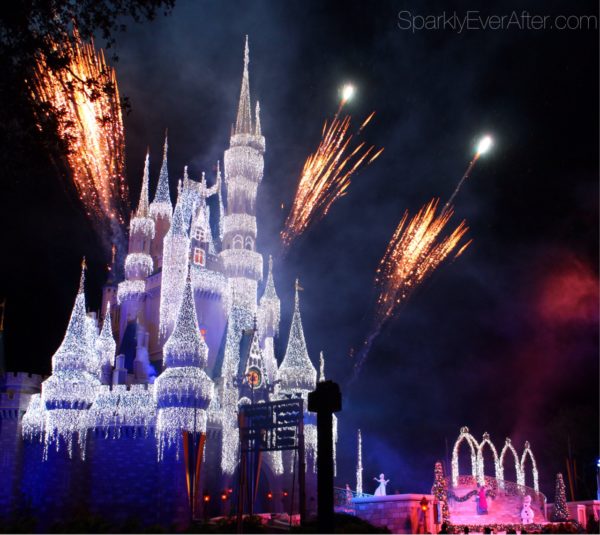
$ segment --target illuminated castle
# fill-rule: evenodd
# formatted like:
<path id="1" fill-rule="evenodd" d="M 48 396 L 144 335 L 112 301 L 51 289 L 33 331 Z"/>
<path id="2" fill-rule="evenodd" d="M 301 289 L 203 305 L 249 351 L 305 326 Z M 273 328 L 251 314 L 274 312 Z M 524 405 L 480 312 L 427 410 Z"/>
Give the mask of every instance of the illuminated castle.
<path id="1" fill-rule="evenodd" d="M 167 168 L 167 139 L 154 199 L 149 203 L 149 155 L 146 159 L 139 202 L 130 222 L 128 252 L 124 264 L 124 281 L 115 281 L 116 265 L 103 289 L 101 314 L 85 313 L 85 265 L 64 340 L 52 358 L 52 374 L 41 383 L 41 390 L 17 391 L 22 409 L 12 412 L 14 427 L 2 426 L 2 441 L 12 440 L 16 450 L 12 488 L 0 494 L 0 501 L 10 509 L 25 500 L 59 517 L 67 512 L 63 501 L 69 490 L 83 484 L 89 494 L 80 498 L 90 510 L 124 517 L 134 509 L 151 508 L 156 496 L 162 496 L 158 517 L 175 519 L 186 516 L 185 480 L 180 458 L 182 431 L 207 433 L 202 479 L 204 492 L 217 494 L 236 485 L 239 454 L 238 406 L 244 404 L 306 395 L 316 387 L 317 372 L 309 357 L 301 322 L 298 283 L 287 347 L 280 365 L 276 360 L 274 339 L 280 332 L 280 301 L 276 292 L 271 258 L 265 271 L 263 255 L 257 251 L 256 197 L 263 176 L 265 139 L 261 132 L 259 103 L 252 110 L 249 87 L 249 49 L 246 41 L 240 99 L 228 149 L 210 187 L 204 174 L 199 182 L 190 179 L 186 168 L 178 187 L 176 205 L 172 207 Z M 262 486 L 271 496 L 289 486 L 295 459 L 286 453 L 272 452 L 265 455 Z M 314 418 L 307 412 L 304 417 L 308 473 L 315 473 L 316 431 Z M 290 509 L 282 500 L 261 505 L 266 510 Z M 23 415 L 23 399 L 29 399 L 27 411 Z M 148 488 L 138 489 L 140 478 Z"/>

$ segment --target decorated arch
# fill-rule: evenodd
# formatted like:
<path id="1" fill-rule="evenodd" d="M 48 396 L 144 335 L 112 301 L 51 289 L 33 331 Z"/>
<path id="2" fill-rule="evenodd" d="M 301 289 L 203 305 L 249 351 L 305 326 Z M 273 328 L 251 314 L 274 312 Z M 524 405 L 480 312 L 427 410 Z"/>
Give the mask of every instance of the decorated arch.
<path id="1" fill-rule="evenodd" d="M 529 456 L 532 465 L 533 487 L 536 492 L 539 492 L 539 487 L 538 472 L 536 462 L 528 441 L 526 441 L 524 449 L 520 461 L 520 481 L 517 483 L 525 487 L 525 464 L 527 456 Z"/>
<path id="2" fill-rule="evenodd" d="M 519 458 L 510 438 L 506 438 L 505 443 L 500 455 L 499 464 L 499 475 L 496 476 L 500 481 L 501 486 L 503 486 L 504 478 L 504 465 L 505 457 L 509 451 L 512 455 L 514 460 L 515 466 L 515 472 L 517 476 L 517 482 L 519 485 L 522 478 L 521 473 L 521 467 L 520 463 Z"/>
<path id="3" fill-rule="evenodd" d="M 452 456 L 452 482 L 453 486 L 458 486 L 459 468 L 459 463 L 458 456 L 461 443 L 466 440 L 467 443 L 471 451 L 471 470 L 473 478 L 477 478 L 478 474 L 478 463 L 477 458 L 479 446 L 476 440 L 469 432 L 468 427 L 461 427 L 460 434 L 454 445 Z"/>
<path id="4" fill-rule="evenodd" d="M 501 470 L 499 458 L 497 451 L 493 443 L 491 442 L 489 434 L 487 432 L 483 434 L 483 439 L 479 444 L 477 450 L 477 480 L 479 484 L 484 485 L 485 481 L 483 451 L 486 444 L 492 452 L 494 463 L 495 479 L 503 479 L 498 475 Z"/>

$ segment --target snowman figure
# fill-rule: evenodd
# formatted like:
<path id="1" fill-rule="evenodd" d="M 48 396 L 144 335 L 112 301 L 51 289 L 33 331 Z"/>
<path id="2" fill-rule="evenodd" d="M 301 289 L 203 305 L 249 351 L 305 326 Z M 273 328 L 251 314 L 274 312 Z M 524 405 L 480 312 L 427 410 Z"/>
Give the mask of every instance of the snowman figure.
<path id="1" fill-rule="evenodd" d="M 523 498 L 523 506 L 521 512 L 521 520 L 523 524 L 529 524 L 533 522 L 534 517 L 534 513 L 531 507 L 531 496 L 528 495 Z"/>

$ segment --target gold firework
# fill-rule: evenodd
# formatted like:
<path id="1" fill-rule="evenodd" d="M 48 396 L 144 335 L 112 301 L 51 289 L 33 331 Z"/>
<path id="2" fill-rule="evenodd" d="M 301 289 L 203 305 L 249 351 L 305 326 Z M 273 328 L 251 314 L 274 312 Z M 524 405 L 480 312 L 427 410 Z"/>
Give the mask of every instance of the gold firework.
<path id="1" fill-rule="evenodd" d="M 375 283 L 379 293 L 376 304 L 376 325 L 381 326 L 393 313 L 397 306 L 404 302 L 417 287 L 447 258 L 455 251 L 454 258 L 460 256 L 472 241 L 460 244 L 469 229 L 464 220 L 448 235 L 442 237 L 443 232 L 453 214 L 452 208 L 447 206 L 436 216 L 439 200 L 433 198 L 410 220 L 406 211 L 395 231 L 376 272 Z"/>
<path id="2" fill-rule="evenodd" d="M 326 215 L 334 202 L 346 193 L 351 181 L 351 176 L 362 166 L 369 165 L 383 152 L 383 148 L 378 150 L 373 146 L 367 147 L 365 141 L 355 145 L 353 141 L 376 114 L 372 112 L 355 134 L 349 133 L 352 118 L 348 115 L 341 119 L 337 116 L 329 123 L 325 122 L 322 131 L 321 141 L 316 151 L 308 157 L 304 165 L 290 212 L 287 217 L 281 235 L 284 247 L 288 248 L 296 237 L 304 232 L 311 223 L 319 221 Z"/>
<path id="3" fill-rule="evenodd" d="M 96 52 L 93 43 L 83 44 L 76 33 L 75 42 L 67 68 L 57 70 L 50 68 L 44 58 L 40 56 L 30 83 L 34 99 L 46 109 L 54 110 L 59 135 L 68 147 L 66 158 L 72 181 L 87 214 L 100 229 L 104 229 L 107 221 L 114 230 L 117 223 L 124 224 L 128 202 L 128 190 L 124 175 L 124 131 L 115 71 L 107 65 L 103 51 Z M 40 129 L 44 118 L 39 116 Z"/>

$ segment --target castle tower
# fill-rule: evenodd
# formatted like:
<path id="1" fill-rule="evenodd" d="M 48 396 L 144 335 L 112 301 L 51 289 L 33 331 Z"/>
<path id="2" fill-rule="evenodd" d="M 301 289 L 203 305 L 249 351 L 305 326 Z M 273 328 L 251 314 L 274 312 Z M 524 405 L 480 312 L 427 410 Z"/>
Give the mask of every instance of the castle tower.
<path id="1" fill-rule="evenodd" d="M 128 324 L 137 320 L 138 316 L 143 310 L 143 304 L 146 288 L 146 279 L 154 271 L 154 263 L 150 253 L 151 244 L 155 234 L 155 222 L 150 216 L 148 201 L 149 164 L 149 154 L 146 155 L 142 185 L 138 207 L 130 224 L 129 247 L 125 262 L 125 280 L 118 285 L 118 302 L 120 306 L 119 337 L 121 341 Z"/>
<path id="2" fill-rule="evenodd" d="M 256 222 L 256 202 L 257 188 L 263 177 L 265 140 L 256 126 L 260 121 L 252 121 L 248 73 L 249 57 L 248 39 L 246 38 L 242 84 L 236 122 L 230 141 L 230 148 L 225 151 L 224 157 L 225 179 L 227 190 L 226 214 L 223 220 L 223 249 L 220 255 L 222 259 L 225 273 L 230 279 L 233 305 L 246 312 L 243 321 L 245 328 L 250 328 L 256 311 L 257 299 L 257 282 L 262 280 L 263 268 L 262 255 L 256 252 L 257 227 Z"/>
<path id="3" fill-rule="evenodd" d="M 181 304 L 188 271 L 189 248 L 190 243 L 184 218 L 183 195 L 178 200 L 173 214 L 172 223 L 164 239 L 162 273 L 160 299 L 160 336 L 166 340 L 171 334 Z"/>
<path id="4" fill-rule="evenodd" d="M 164 449 L 178 441 L 182 431 L 194 433 L 206 433 L 207 409 L 213 396 L 214 384 L 205 371 L 208 355 L 208 348 L 200 335 L 190 281 L 189 278 L 184 287 L 182 301 L 173 331 L 163 348 L 164 358 L 164 370 L 155 382 L 155 396 L 158 410 L 157 415 L 156 432 L 159 443 L 159 458 L 163 455 Z"/>
<path id="5" fill-rule="evenodd" d="M 260 298 L 257 317 L 260 336 L 263 344 L 263 353 L 266 372 L 269 383 L 274 385 L 277 378 L 277 363 L 274 350 L 274 337 L 278 335 L 279 331 L 280 317 L 280 301 L 276 292 L 272 272 L 273 264 L 272 257 L 269 255 L 269 263 L 267 280 L 263 294 Z"/>
<path id="6" fill-rule="evenodd" d="M 90 325 L 87 320 L 84 290 L 85 264 L 83 262 L 79 289 L 69 323 L 62 343 L 52 358 L 52 375 L 42 383 L 42 401 L 45 405 L 47 412 L 45 424 L 45 445 L 55 442 L 58 450 L 60 438 L 66 442 L 69 455 L 72 457 L 73 441 L 76 434 L 78 439 L 82 458 L 85 454 L 85 444 L 87 432 L 87 412 L 94 401 L 96 390 L 100 383 L 98 378 L 99 364 L 97 356 L 90 346 Z"/>
<path id="7" fill-rule="evenodd" d="M 155 223 L 155 233 L 154 238 L 151 243 L 150 253 L 152 257 L 155 269 L 162 267 L 163 261 L 163 242 L 171 224 L 173 210 L 170 195 L 167 162 L 168 140 L 166 133 L 163 152 L 163 159 L 157 187 L 154 198 L 149 208 L 149 213 Z"/>

